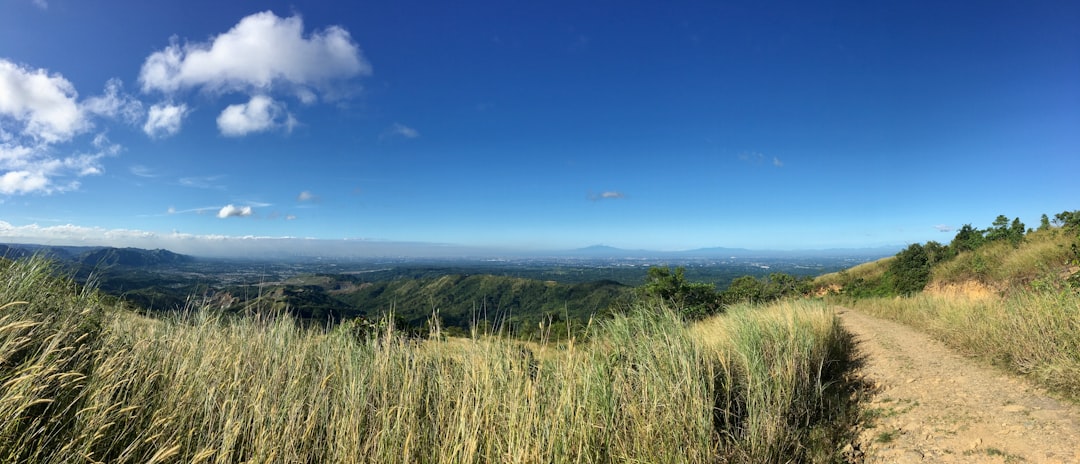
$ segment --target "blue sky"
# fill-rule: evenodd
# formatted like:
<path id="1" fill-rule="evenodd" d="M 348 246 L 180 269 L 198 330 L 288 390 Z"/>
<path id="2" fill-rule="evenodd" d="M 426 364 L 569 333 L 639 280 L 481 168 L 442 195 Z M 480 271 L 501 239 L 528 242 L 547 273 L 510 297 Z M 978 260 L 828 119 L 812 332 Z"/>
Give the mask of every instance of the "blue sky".
<path id="1" fill-rule="evenodd" d="M 0 241 L 130 245 L 209 254 L 301 237 L 314 244 L 366 244 L 362 249 L 429 252 L 428 243 L 494 249 L 565 249 L 594 245 L 669 250 L 719 246 L 759 249 L 807 249 L 888 246 L 953 238 L 952 230 L 967 222 L 984 228 L 1000 213 L 1036 226 L 1040 214 L 1080 208 L 1080 5 L 1076 2 L 535 2 L 366 2 L 5 0 L 0 6 Z"/>

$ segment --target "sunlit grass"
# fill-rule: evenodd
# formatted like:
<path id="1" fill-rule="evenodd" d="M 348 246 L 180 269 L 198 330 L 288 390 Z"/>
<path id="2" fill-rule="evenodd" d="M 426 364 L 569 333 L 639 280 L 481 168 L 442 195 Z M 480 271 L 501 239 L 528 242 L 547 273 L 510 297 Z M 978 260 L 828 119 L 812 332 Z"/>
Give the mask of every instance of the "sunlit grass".
<path id="1" fill-rule="evenodd" d="M 893 319 L 927 331 L 955 348 L 984 358 L 1019 373 L 1027 375 L 1044 385 L 1080 401 L 1080 296 L 1074 291 L 1045 289 L 1041 290 L 1014 291 L 1002 297 L 970 299 L 961 297 L 923 294 L 912 298 L 866 299 L 855 303 L 857 308 L 868 313 Z"/>
<path id="2" fill-rule="evenodd" d="M 847 430 L 847 392 L 843 381 L 853 346 L 830 310 L 818 302 L 784 303 L 765 308 L 743 307 L 689 327 L 668 309 L 643 306 L 591 326 L 588 342 L 528 343 L 496 337 L 412 339 L 388 329 L 377 333 L 359 333 L 347 324 L 331 330 L 304 328 L 286 316 L 229 317 L 198 308 L 160 321 L 104 306 L 93 291 L 78 291 L 69 282 L 53 278 L 42 260 L 0 264 L 0 301 L 10 302 L 0 310 L 0 462 L 646 462 L 762 462 L 834 460 Z"/>
<path id="3" fill-rule="evenodd" d="M 1070 245 L 1075 238 L 1066 231 L 1058 229 L 1028 233 L 1021 245 L 1015 246 L 1007 241 L 1000 241 L 987 244 L 973 251 L 961 253 L 953 259 L 936 266 L 932 273 L 932 281 L 941 284 L 960 283 L 971 280 L 993 285 L 1003 289 L 1023 284 L 1048 274 L 1058 274 L 1071 252 Z"/>

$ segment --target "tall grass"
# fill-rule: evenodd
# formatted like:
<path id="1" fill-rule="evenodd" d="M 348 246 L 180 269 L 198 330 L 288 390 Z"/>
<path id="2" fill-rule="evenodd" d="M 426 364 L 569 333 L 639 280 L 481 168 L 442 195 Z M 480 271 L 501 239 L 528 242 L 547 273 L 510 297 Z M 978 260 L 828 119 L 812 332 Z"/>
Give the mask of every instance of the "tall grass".
<path id="1" fill-rule="evenodd" d="M 1013 291 L 1002 297 L 970 299 L 954 296 L 924 294 L 910 298 L 858 300 L 855 307 L 868 313 L 889 318 L 923 329 L 957 349 L 983 357 L 992 362 L 1032 378 L 1038 382 L 1075 400 L 1080 402 L 1080 294 L 1067 289 L 1046 288 L 1039 290 Z"/>
<path id="2" fill-rule="evenodd" d="M 1045 274 L 1057 271 L 1066 263 L 1072 252 L 1070 246 L 1075 240 L 1075 236 L 1062 229 L 1052 229 L 1028 234 L 1020 246 L 1015 246 L 1007 241 L 992 242 L 972 251 L 962 253 L 954 258 L 935 267 L 932 273 L 932 281 L 944 284 L 957 283 L 973 280 L 1003 288 L 1013 287 L 1024 284 Z"/>
<path id="3" fill-rule="evenodd" d="M 675 462 L 763 462 L 836 460 L 845 425 L 843 373 L 851 359 L 852 343 L 824 304 L 788 303 L 765 308 L 741 308 L 690 327 L 665 308 L 644 307 L 593 325 L 587 343 L 570 342 L 562 346 L 527 344 L 495 337 L 412 339 L 391 331 L 359 335 L 346 325 L 330 330 L 303 328 L 286 316 L 234 318 L 198 309 L 160 321 L 103 306 L 92 291 L 77 291 L 69 282 L 51 277 L 46 263 L 38 260 L 0 264 L 0 301 L 10 302 L 0 310 L 0 461 L 9 462 Z"/>

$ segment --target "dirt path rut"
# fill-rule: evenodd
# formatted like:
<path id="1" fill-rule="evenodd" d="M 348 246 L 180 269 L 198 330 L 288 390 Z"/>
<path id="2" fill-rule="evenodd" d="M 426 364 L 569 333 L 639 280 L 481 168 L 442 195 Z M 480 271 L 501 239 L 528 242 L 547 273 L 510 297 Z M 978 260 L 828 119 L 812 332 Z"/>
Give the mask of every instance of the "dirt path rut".
<path id="1" fill-rule="evenodd" d="M 843 325 L 856 335 L 865 359 L 862 373 L 873 392 L 868 407 L 868 420 L 853 454 L 869 463 L 920 463 L 924 462 L 991 463 L 1019 462 L 1036 463 L 1080 463 L 1080 408 L 1051 398 L 1043 390 L 990 368 L 982 367 L 950 350 L 941 343 L 909 327 L 846 309 L 838 309 Z"/>

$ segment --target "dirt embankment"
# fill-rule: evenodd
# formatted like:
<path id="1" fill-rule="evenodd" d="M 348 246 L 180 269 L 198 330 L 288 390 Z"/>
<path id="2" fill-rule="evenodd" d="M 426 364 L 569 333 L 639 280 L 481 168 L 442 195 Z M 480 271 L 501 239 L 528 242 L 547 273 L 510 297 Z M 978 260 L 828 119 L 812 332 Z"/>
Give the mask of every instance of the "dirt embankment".
<path id="1" fill-rule="evenodd" d="M 1080 463 L 1080 407 L 1053 399 L 1042 390 L 1021 379 L 975 364 L 922 333 L 903 325 L 862 314 L 852 310 L 840 309 L 839 314 L 845 326 L 857 336 L 865 360 L 860 373 L 872 389 L 863 431 L 850 453 L 856 462 L 877 463 L 995 463 L 1016 462 L 1039 463 Z"/>

